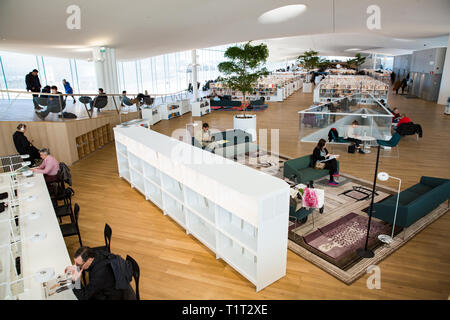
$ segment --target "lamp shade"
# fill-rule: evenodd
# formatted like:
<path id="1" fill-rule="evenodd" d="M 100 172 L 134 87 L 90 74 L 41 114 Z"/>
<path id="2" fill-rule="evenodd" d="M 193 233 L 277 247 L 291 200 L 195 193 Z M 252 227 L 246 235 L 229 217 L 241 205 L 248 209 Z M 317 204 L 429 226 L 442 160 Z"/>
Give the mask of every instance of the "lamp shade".
<path id="1" fill-rule="evenodd" d="M 381 181 L 387 181 L 389 178 L 389 174 L 385 172 L 380 172 L 379 174 L 378 172 L 377 178 Z"/>

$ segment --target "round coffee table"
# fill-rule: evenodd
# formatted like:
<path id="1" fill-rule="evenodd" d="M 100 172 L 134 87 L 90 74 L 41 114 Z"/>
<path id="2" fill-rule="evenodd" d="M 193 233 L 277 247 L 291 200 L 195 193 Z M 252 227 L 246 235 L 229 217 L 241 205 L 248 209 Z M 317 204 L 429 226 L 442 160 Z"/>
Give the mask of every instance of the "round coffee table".
<path id="1" fill-rule="evenodd" d="M 377 140 L 373 137 L 369 136 L 358 136 L 354 138 L 357 139 L 363 142 L 363 150 L 365 153 L 369 153 L 371 152 L 370 149 L 369 142 Z"/>

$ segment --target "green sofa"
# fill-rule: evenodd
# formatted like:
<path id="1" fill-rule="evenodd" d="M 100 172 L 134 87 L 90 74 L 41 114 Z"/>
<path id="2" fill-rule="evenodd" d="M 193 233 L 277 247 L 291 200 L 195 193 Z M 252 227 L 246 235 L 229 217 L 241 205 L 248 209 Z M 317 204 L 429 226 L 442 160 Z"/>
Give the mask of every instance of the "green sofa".
<path id="1" fill-rule="evenodd" d="M 284 177 L 289 179 L 297 183 L 309 184 L 309 183 L 329 175 L 329 170 L 325 169 L 321 170 L 317 170 L 310 166 L 311 158 L 312 154 L 298 158 L 289 160 L 284 163 L 284 171 L 283 173 Z M 339 162 L 337 159 L 338 170 L 339 172 Z"/>
<path id="2" fill-rule="evenodd" d="M 450 179 L 436 178 L 432 177 L 422 176 L 419 183 L 401 192 L 399 198 L 399 202 L 396 221 L 396 225 L 406 228 L 432 211 L 442 203 L 450 198 Z M 373 205 L 373 216 L 386 222 L 393 223 L 393 222 L 397 197 L 396 195 Z"/>

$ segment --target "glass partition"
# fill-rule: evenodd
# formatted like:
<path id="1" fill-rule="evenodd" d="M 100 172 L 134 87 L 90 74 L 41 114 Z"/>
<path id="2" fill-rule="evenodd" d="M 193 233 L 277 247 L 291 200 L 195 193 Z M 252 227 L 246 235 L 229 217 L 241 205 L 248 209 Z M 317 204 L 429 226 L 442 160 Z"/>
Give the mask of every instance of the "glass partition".
<path id="1" fill-rule="evenodd" d="M 299 112 L 299 137 L 302 142 L 313 142 L 317 143 L 320 139 L 324 139 L 328 142 L 333 143 L 346 143 L 346 137 L 355 135 L 361 140 L 366 140 L 369 142 L 378 140 L 390 140 L 393 114 L 369 93 L 359 93 L 328 102 L 311 106 L 310 108 Z M 356 126 L 351 125 L 356 121 Z"/>

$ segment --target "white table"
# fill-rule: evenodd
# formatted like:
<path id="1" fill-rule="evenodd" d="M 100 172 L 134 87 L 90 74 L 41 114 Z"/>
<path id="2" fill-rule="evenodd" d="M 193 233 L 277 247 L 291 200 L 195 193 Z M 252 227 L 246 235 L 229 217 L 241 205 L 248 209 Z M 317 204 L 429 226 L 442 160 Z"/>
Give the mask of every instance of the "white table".
<path id="1" fill-rule="evenodd" d="M 370 147 L 368 143 L 376 140 L 374 137 L 368 136 L 356 136 L 354 138 L 363 142 L 363 149 L 365 153 L 370 153 Z"/>
<path id="2" fill-rule="evenodd" d="M 44 179 L 42 174 L 34 174 L 34 176 L 27 178 L 19 176 L 18 198 L 23 200 L 19 200 L 19 216 L 21 234 L 21 239 L 26 239 L 37 233 L 41 233 L 46 235 L 45 239 L 38 242 L 33 242 L 29 240 L 23 240 L 22 247 L 21 262 L 24 287 L 24 292 L 18 294 L 19 300 L 38 300 L 45 299 L 44 291 L 42 285 L 34 280 L 33 274 L 42 269 L 46 268 L 50 268 L 54 270 L 56 276 L 64 273 L 65 267 L 72 264 L 66 247 Z M 76 298 L 72 290 L 67 290 L 48 298 L 50 300 L 75 300 Z M 10 182 L 9 173 L 4 173 L 0 175 L 0 192 L 8 190 Z M 40 214 L 37 219 L 31 220 L 25 217 L 21 218 L 20 217 L 34 211 Z M 0 219 L 5 219 L 8 215 L 6 210 L 0 214 Z M 30 182 L 33 184 L 30 188 L 23 185 L 24 182 Z M 29 201 L 25 200 L 30 196 L 34 196 L 34 201 Z"/>

